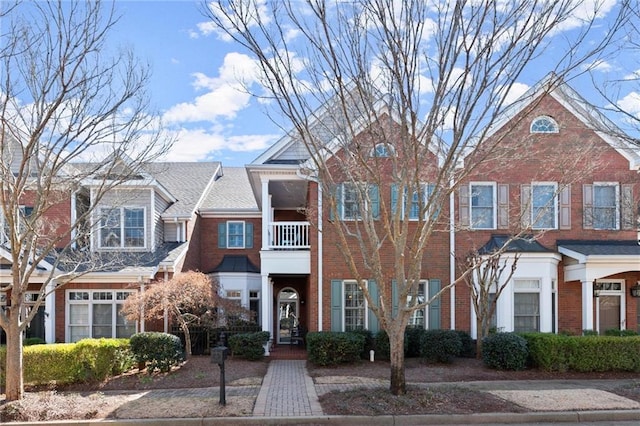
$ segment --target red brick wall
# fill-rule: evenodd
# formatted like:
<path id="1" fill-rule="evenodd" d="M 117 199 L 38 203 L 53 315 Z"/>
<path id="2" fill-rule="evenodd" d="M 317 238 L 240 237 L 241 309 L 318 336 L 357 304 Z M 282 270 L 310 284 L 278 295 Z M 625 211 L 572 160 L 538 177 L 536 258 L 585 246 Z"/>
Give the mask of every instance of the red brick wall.
<path id="1" fill-rule="evenodd" d="M 259 268 L 260 266 L 260 257 L 259 253 L 262 245 L 262 231 L 261 218 L 237 218 L 201 218 L 199 229 L 200 234 L 199 261 L 199 267 L 201 272 L 208 273 L 218 266 L 224 255 L 247 255 L 253 264 Z M 253 223 L 254 231 L 253 248 L 249 249 L 228 249 L 218 248 L 218 224 L 226 222 L 229 220 L 244 220 L 242 221 Z"/>

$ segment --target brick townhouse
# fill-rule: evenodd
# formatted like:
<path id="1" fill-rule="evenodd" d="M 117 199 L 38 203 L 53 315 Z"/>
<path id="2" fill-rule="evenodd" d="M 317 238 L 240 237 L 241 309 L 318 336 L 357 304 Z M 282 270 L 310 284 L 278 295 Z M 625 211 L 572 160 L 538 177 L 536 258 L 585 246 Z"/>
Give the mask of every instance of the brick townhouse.
<path id="1" fill-rule="evenodd" d="M 130 324 L 118 315 L 119 307 L 129 292 L 144 290 L 150 283 L 170 278 L 176 272 L 199 269 L 219 281 L 224 295 L 251 309 L 264 330 L 271 331 L 273 344 L 290 343 L 292 328 L 299 325 L 311 331 L 365 328 L 376 331 L 379 327 L 336 246 L 332 222 L 354 220 L 348 185 L 336 177 L 340 205 L 337 218 L 328 209 L 318 184 L 301 172 L 301 166 L 308 158 L 307 150 L 296 140 L 285 136 L 245 167 L 225 167 L 218 162 L 160 163 L 147 167 L 143 181 L 121 186 L 102 202 L 113 216 L 109 226 L 97 227 L 90 242 L 92 250 L 102 253 L 136 253 L 145 259 L 111 270 L 87 274 L 48 297 L 29 333 L 54 341 L 74 341 L 86 337 L 125 337 L 138 330 L 167 330 L 170 324 Z M 433 295 L 457 277 L 459 259 L 472 250 L 486 252 L 501 246 L 511 234 L 523 236 L 508 245 L 503 258 L 507 263 L 517 258 L 516 271 L 499 300 L 494 326 L 505 331 L 581 332 L 585 330 L 638 329 L 640 322 L 640 288 L 640 249 L 637 224 L 640 195 L 640 148 L 604 130 L 612 125 L 593 110 L 565 83 L 550 89 L 543 81 L 507 110 L 491 129 L 482 144 L 499 144 L 507 155 L 479 161 L 476 153 L 464 159 L 468 172 L 450 198 L 439 207 L 438 222 L 444 231 L 433 235 L 424 261 L 420 292 L 423 297 Z M 455 328 L 476 333 L 468 286 L 462 284 L 445 291 L 435 302 L 412 317 L 410 323 L 428 328 Z M 383 292 L 397 306 L 392 284 L 369 281 L 367 285 L 373 293 Z M 425 185 L 430 185 L 438 163 L 437 152 L 425 162 Z M 395 204 L 398 196 L 391 185 L 380 185 L 375 195 Z M 373 144 L 381 157 L 395 154 Z M 386 267 L 393 267 L 392 258 L 383 258 Z"/>

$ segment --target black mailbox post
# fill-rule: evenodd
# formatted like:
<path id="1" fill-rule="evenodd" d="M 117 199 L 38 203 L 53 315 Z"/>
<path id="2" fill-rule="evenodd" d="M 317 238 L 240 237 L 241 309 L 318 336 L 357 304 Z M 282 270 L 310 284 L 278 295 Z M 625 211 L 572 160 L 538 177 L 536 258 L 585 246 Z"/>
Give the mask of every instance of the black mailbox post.
<path id="1" fill-rule="evenodd" d="M 220 398 L 219 403 L 224 406 L 226 403 L 225 380 L 225 369 L 224 364 L 229 352 L 228 348 L 224 346 L 219 346 L 211 348 L 211 359 L 212 363 L 218 363 L 220 370 Z"/>

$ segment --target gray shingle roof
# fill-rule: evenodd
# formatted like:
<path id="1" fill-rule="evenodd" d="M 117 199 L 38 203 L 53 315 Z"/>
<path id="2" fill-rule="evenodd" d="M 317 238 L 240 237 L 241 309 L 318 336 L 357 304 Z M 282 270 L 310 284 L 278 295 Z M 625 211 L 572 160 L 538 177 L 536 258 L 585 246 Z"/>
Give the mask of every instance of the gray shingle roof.
<path id="1" fill-rule="evenodd" d="M 501 249 L 506 245 L 506 252 L 538 253 L 547 253 L 552 251 L 542 245 L 532 237 L 528 238 L 527 237 L 515 239 L 512 241 L 508 241 L 511 237 L 507 235 L 492 235 L 488 242 L 479 250 L 479 254 L 490 254 Z"/>
<path id="2" fill-rule="evenodd" d="M 245 255 L 225 255 L 222 260 L 210 273 L 227 272 L 241 272 L 260 273 L 260 269 L 253 264 L 249 258 Z"/>
<path id="3" fill-rule="evenodd" d="M 222 175 L 215 182 L 201 207 L 202 210 L 233 210 L 259 212 L 258 206 L 252 190 L 245 167 L 224 167 Z"/>
<path id="4" fill-rule="evenodd" d="M 164 216 L 187 216 L 192 214 L 198 206 L 197 204 L 213 178 L 216 171 L 220 166 L 220 162 L 166 162 L 164 163 L 152 163 L 146 166 L 146 171 L 150 174 L 174 196 L 178 200 L 161 213 Z"/>
<path id="5" fill-rule="evenodd" d="M 559 240 L 557 244 L 559 248 L 564 248 L 587 256 L 592 255 L 623 255 L 640 256 L 640 244 L 635 240 L 626 241 L 616 240 L 607 241 L 599 240 Z M 639 261 L 639 268 L 640 266 L 640 259 Z"/>

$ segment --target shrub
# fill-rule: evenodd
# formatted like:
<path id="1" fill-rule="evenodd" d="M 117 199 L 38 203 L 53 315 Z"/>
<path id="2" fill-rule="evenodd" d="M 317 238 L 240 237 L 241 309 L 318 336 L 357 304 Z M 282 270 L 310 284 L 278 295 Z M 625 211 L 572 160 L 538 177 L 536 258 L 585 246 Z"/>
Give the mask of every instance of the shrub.
<path id="1" fill-rule="evenodd" d="M 421 349 L 421 337 L 425 330 L 420 326 L 411 326 L 406 328 L 405 332 L 404 341 L 404 349 L 405 357 L 419 357 Z"/>
<path id="2" fill-rule="evenodd" d="M 316 365 L 325 366 L 358 361 L 363 350 L 365 339 L 363 335 L 355 333 L 345 332 L 311 332 L 307 334 L 307 343 L 308 357 L 309 361 Z"/>
<path id="3" fill-rule="evenodd" d="M 476 355 L 476 345 L 474 340 L 473 340 L 468 332 L 461 330 L 454 330 L 459 337 L 461 342 L 461 350 L 459 356 L 467 358 L 474 358 Z"/>
<path id="4" fill-rule="evenodd" d="M 385 330 L 380 330 L 375 334 L 374 338 L 374 342 L 375 358 L 381 360 L 390 360 L 390 344 L 388 335 Z"/>
<path id="5" fill-rule="evenodd" d="M 635 336 L 639 334 L 634 331 L 635 330 L 624 329 L 626 330 L 614 329 L 609 329 L 605 331 L 604 335 L 607 336 L 613 336 L 622 337 Z"/>
<path id="6" fill-rule="evenodd" d="M 129 369 L 134 362 L 130 352 L 128 339 L 86 339 L 77 343 L 33 345 L 24 348 L 24 382 L 36 385 L 47 384 L 51 382 L 62 384 L 102 380 L 111 375 L 119 374 Z M 0 348 L 0 361 L 3 366 L 6 361 L 6 348 Z M 0 382 L 4 380 L 3 369 L 0 367 Z"/>
<path id="7" fill-rule="evenodd" d="M 29 346 L 42 344 L 46 344 L 46 341 L 38 337 L 31 337 L 29 338 L 25 338 L 23 341 L 23 346 Z"/>
<path id="8" fill-rule="evenodd" d="M 583 335 L 586 336 L 597 336 L 598 334 L 599 333 L 595 330 L 592 330 L 586 329 L 584 330 L 583 331 Z"/>
<path id="9" fill-rule="evenodd" d="M 176 365 L 184 360 L 184 356 L 183 347 L 179 337 L 167 333 L 155 332 L 141 332 L 133 335 L 130 340 L 131 350 L 135 359 L 138 363 L 140 367 L 147 366 L 149 371 L 151 372 L 157 369 L 163 372 L 169 371 L 172 365 Z"/>
<path id="10" fill-rule="evenodd" d="M 374 337 L 372 332 L 366 329 L 357 329 L 359 330 L 354 330 L 350 332 L 364 337 L 364 342 L 362 351 L 359 358 L 368 360 L 370 356 L 370 350 L 375 350 L 375 346 Z"/>
<path id="11" fill-rule="evenodd" d="M 482 342 L 482 357 L 484 362 L 488 367 L 501 370 L 523 370 L 526 366 L 528 356 L 527 341 L 522 337 L 514 333 L 498 333 L 485 337 Z"/>
<path id="12" fill-rule="evenodd" d="M 264 354 L 264 345 L 269 341 L 270 333 L 266 331 L 259 331 L 261 332 L 247 333 L 242 333 L 233 335 L 228 338 L 229 347 L 233 355 L 249 360 L 259 360 L 263 358 Z"/>
<path id="13" fill-rule="evenodd" d="M 427 330 L 422 333 L 420 344 L 420 354 L 426 361 L 430 362 L 451 363 L 455 357 L 459 355 L 462 347 L 462 343 L 458 333 L 452 330 Z"/>

